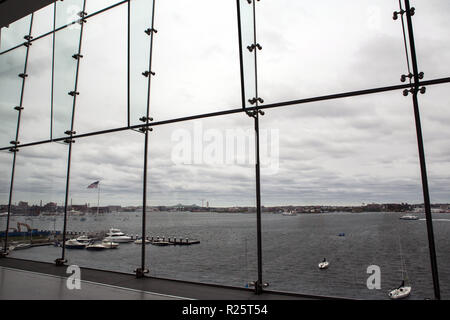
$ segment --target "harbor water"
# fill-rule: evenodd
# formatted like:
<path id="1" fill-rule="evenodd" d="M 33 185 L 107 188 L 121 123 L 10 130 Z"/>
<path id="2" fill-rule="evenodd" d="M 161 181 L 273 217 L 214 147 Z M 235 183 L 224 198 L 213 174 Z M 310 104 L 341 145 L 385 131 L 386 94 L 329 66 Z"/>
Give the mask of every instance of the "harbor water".
<path id="1" fill-rule="evenodd" d="M 423 214 L 417 214 L 420 220 L 401 220 L 402 213 L 339 213 L 299 214 L 294 216 L 266 213 L 262 214 L 263 281 L 270 285 L 267 289 L 308 294 L 344 297 L 360 299 L 388 299 L 387 294 L 389 290 L 400 285 L 403 277 L 412 288 L 410 299 L 424 299 L 433 298 L 433 285 L 431 273 L 425 220 Z M 257 280 L 256 225 L 256 215 L 251 213 L 175 212 L 149 212 L 147 216 L 147 236 L 198 239 L 201 243 L 187 246 L 146 246 L 147 265 L 152 276 L 190 281 L 246 287 L 249 282 Z M 68 263 L 86 267 L 131 273 L 141 265 L 141 246 L 133 243 L 121 243 L 117 249 L 99 251 L 79 250 L 66 250 Z M 118 212 L 99 216 L 69 217 L 67 230 L 79 232 L 106 231 L 110 228 L 120 228 L 125 234 L 140 235 L 141 212 Z M 450 229 L 450 213 L 434 213 L 433 217 L 441 293 L 443 299 L 450 299 L 450 240 L 448 236 Z M 52 262 L 61 255 L 61 248 L 53 246 L 42 246 L 11 252 L 11 257 L 41 261 Z M 22 222 L 41 230 L 62 230 L 62 216 L 40 216 L 34 217 L 12 216 L 11 225 Z M 367 284 L 370 276 L 377 276 L 377 287 L 369 289 Z M 317 265 L 325 258 L 331 263 L 328 269 L 320 270 Z M 370 266 L 379 266 L 379 275 L 374 275 Z"/>

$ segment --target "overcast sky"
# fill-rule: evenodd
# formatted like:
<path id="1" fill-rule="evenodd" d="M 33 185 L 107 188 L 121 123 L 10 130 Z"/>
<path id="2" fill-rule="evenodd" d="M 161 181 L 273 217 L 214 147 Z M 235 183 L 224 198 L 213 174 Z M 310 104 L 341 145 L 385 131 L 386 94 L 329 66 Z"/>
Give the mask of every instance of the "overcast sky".
<path id="1" fill-rule="evenodd" d="M 350 204 L 400 202 L 421 203 L 422 199 L 419 164 L 411 96 L 405 97 L 399 91 L 267 110 L 260 123 L 262 143 L 262 205 Z M 394 21 L 391 14 L 399 8 L 396 0 L 362 1 L 320 1 L 266 0 L 257 3 L 257 38 L 263 49 L 258 52 L 258 79 L 260 96 L 266 104 L 334 93 L 399 84 L 401 74 L 407 73 L 400 20 Z M 235 0 L 174 0 L 156 2 L 153 71 L 150 112 L 155 121 L 241 107 L 236 8 Z M 255 205 L 255 178 L 253 142 L 253 121 L 245 113 L 155 127 L 150 134 L 148 197 L 149 205 L 201 204 L 203 199 L 212 206 Z M 77 133 L 127 126 L 127 6 L 122 5 L 88 20 L 84 30 L 75 123 Z M 73 147 L 70 191 L 74 204 L 97 204 L 97 190 L 86 188 L 91 183 L 100 179 L 100 205 L 138 205 L 142 204 L 143 135 L 134 130 L 77 140 Z M 426 94 L 419 97 L 432 202 L 450 202 L 450 125 L 448 84 L 428 87 Z M 63 204 L 67 161 L 67 145 L 54 143 L 21 149 L 18 154 L 13 202 L 24 201 L 35 203 L 53 201 Z M 30 50 L 20 135 L 20 143 L 49 139 L 50 123 L 52 36 L 33 42 Z M 417 9 L 413 19 L 419 67 L 427 79 L 450 76 L 449 0 L 416 0 L 411 3 Z M 68 28 L 56 34 L 54 135 L 59 136 L 70 127 L 71 98 L 66 92 L 73 90 L 75 60 L 70 57 L 77 52 L 79 29 Z M 25 51 L 23 47 L 0 56 L 0 142 L 3 147 L 14 139 L 20 83 Z M 140 74 L 146 70 L 148 38 L 137 17 L 132 24 L 132 98 L 131 122 L 136 125 L 145 114 L 146 79 Z M 12 156 L 6 152 L 0 152 L 0 204 L 8 201 Z M 34 37 L 50 30 L 52 23 L 49 19 L 53 9 L 49 6 L 35 15 Z M 12 31 L 26 27 L 2 29 L 2 50 L 21 37 L 15 36 Z M 87 0 L 86 12 L 91 13 L 114 1 Z M 135 17 L 145 12 L 145 4 L 132 11 Z M 246 65 L 246 80 L 251 79 L 252 65 Z M 245 62 L 252 62 L 252 54 L 244 50 Z M 79 1 L 60 2 L 69 8 Z"/>

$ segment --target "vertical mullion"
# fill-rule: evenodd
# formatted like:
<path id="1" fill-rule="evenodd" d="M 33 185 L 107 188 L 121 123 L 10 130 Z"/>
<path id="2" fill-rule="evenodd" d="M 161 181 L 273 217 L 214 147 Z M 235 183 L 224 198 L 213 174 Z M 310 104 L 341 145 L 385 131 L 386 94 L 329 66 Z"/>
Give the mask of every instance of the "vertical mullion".
<path id="1" fill-rule="evenodd" d="M 31 41 L 30 43 L 32 31 L 34 14 L 31 14 L 30 27 L 29 26 L 28 40 L 25 35 L 27 46 L 23 72 L 22 77 L 22 83 L 20 100 L 19 105 L 14 108 L 19 111 L 18 112 L 16 131 L 15 138 L 14 142 L 14 146 L 9 150 L 13 152 L 13 159 L 12 164 L 10 185 L 8 205 L 8 211 L 6 227 L 5 234 L 5 240 L 4 245 L 3 254 L 7 254 L 8 244 L 8 234 L 10 222 L 12 199 L 14 187 L 14 182 L 16 161 L 18 149 L 20 128 L 21 117 L 23 108 L 23 99 L 27 74 L 28 60 Z"/>
<path id="2" fill-rule="evenodd" d="M 130 46 L 131 20 L 130 22 L 131 16 L 131 0 L 128 0 L 127 6 L 127 29 L 128 27 L 127 34 L 127 126 L 130 127 L 130 116 L 131 118 L 130 111 L 130 57 L 131 51 Z"/>
<path id="3" fill-rule="evenodd" d="M 239 51 L 240 70 L 241 88 L 241 93 L 242 107 L 244 110 L 246 106 L 245 103 L 245 85 L 243 60 L 243 56 L 242 35 L 241 17 L 240 6 L 240 1 L 242 0 L 236 0 L 237 10 L 238 33 Z"/>
<path id="4" fill-rule="evenodd" d="M 51 106 L 50 115 L 51 113 L 50 120 L 50 140 L 53 140 L 53 134 L 54 102 L 54 88 L 55 68 L 55 38 L 56 31 L 55 33 L 56 25 L 56 1 L 54 4 L 54 14 L 53 12 L 54 18 L 52 38 L 53 43 L 52 44 L 52 69 L 51 90 Z"/>
<path id="5" fill-rule="evenodd" d="M 259 104 L 258 86 L 257 59 L 257 54 L 258 48 L 256 47 L 257 43 L 256 28 L 256 0 L 253 0 L 253 14 L 254 50 L 255 81 L 255 105 L 256 107 L 254 115 L 255 127 L 255 153 L 256 161 L 255 167 L 256 189 L 256 210 L 257 244 L 257 265 L 258 279 L 255 286 L 255 294 L 261 294 L 263 290 L 262 273 L 262 242 L 261 209 L 261 201 L 260 178 L 260 157 L 259 153 L 260 149 L 259 132 L 259 112 L 258 108 Z"/>
<path id="6" fill-rule="evenodd" d="M 86 0 L 84 0 L 82 12 L 80 18 L 80 33 L 78 51 L 76 54 L 78 55 L 77 62 L 75 77 L 75 83 L 74 87 L 72 112 L 70 132 L 65 133 L 71 136 L 65 141 L 69 144 L 68 157 L 66 179 L 66 188 L 64 210 L 63 236 L 62 245 L 62 254 L 60 259 L 56 259 L 55 261 L 57 265 L 62 265 L 66 262 L 65 255 L 65 247 L 67 227 L 67 217 L 68 201 L 70 186 L 70 177 L 71 161 L 73 140 L 75 115 L 76 105 L 76 100 L 78 84 L 78 80 L 80 63 L 81 57 L 79 56 L 81 53 L 82 42 L 84 25 L 84 15 L 86 4 Z"/>
<path id="7" fill-rule="evenodd" d="M 147 196 L 147 187 L 148 165 L 148 147 L 149 133 L 152 129 L 147 126 L 143 128 L 145 136 L 144 147 L 144 157 L 143 180 L 143 194 L 142 229 L 141 259 L 141 268 L 136 271 L 136 277 L 143 277 L 146 272 L 148 272 L 145 266 L 146 264 L 146 256 L 145 252 L 146 242 L 145 244 L 146 226 L 147 222 L 146 218 Z M 151 120 L 150 115 L 150 104 L 151 88 L 152 66 L 153 37 L 155 32 L 154 26 L 155 8 L 155 4 L 156 0 L 153 0 L 152 5 L 151 27 L 150 28 L 151 32 L 149 33 L 150 39 L 148 70 L 147 104 L 145 122 L 148 125 Z"/>
<path id="8" fill-rule="evenodd" d="M 434 236 L 429 191 L 427 173 L 424 149 L 422 132 L 419 108 L 417 95 L 419 91 L 419 75 L 415 47 L 411 14 L 411 10 L 409 0 L 405 0 L 406 13 L 410 46 L 411 58 L 414 76 L 414 85 L 412 91 L 412 96 L 415 120 L 420 166 L 425 211 L 427 230 L 431 267 L 433 282 L 434 294 L 436 299 L 440 301 L 440 292 L 437 261 L 436 256 Z"/>

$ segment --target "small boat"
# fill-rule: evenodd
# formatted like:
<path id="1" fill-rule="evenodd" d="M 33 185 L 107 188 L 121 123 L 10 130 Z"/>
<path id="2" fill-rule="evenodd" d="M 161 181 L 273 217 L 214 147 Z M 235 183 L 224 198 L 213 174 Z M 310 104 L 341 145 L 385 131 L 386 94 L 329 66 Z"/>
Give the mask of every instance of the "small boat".
<path id="1" fill-rule="evenodd" d="M 103 250 L 108 248 L 102 244 L 104 243 L 101 244 L 99 243 L 95 244 L 90 244 L 86 246 L 86 249 L 89 250 L 94 250 L 98 251 Z"/>
<path id="2" fill-rule="evenodd" d="M 166 246 L 171 245 L 171 243 L 167 241 L 166 240 L 159 237 L 158 237 L 155 239 L 150 241 L 150 242 L 152 245 L 161 246 Z"/>
<path id="3" fill-rule="evenodd" d="M 133 240 L 131 236 L 126 235 L 119 229 L 117 229 L 111 228 L 107 234 L 107 237 L 104 238 L 104 240 L 113 242 L 120 243 L 132 242 Z"/>
<path id="4" fill-rule="evenodd" d="M 75 239 L 70 239 L 65 242 L 65 247 L 69 249 L 83 249 L 87 246 L 85 245 L 87 244 L 79 242 Z"/>
<path id="5" fill-rule="evenodd" d="M 85 243 L 87 244 L 92 242 L 93 240 L 94 239 L 87 237 L 89 236 L 83 235 L 82 235 L 77 238 L 76 239 L 78 242 Z"/>
<path id="6" fill-rule="evenodd" d="M 285 211 L 281 214 L 284 216 L 295 216 L 297 215 L 296 212 L 292 211 Z"/>
<path id="7" fill-rule="evenodd" d="M 343 237 L 345 236 L 345 233 L 339 233 L 338 236 Z"/>
<path id="8" fill-rule="evenodd" d="M 111 228 L 110 227 L 109 232 L 106 233 L 107 236 L 121 236 L 126 235 L 119 229 L 115 228 Z"/>
<path id="9" fill-rule="evenodd" d="M 118 243 L 106 240 L 104 240 L 103 239 L 102 244 L 106 249 L 114 249 L 118 247 L 119 245 Z"/>
<path id="10" fill-rule="evenodd" d="M 323 261 L 318 264 L 319 269 L 327 269 L 329 267 L 329 263 L 324 257 Z"/>
<path id="11" fill-rule="evenodd" d="M 419 218 L 419 217 L 412 215 L 405 215 L 399 218 L 402 220 L 418 220 Z"/>
<path id="12" fill-rule="evenodd" d="M 142 239 L 138 239 L 133 242 L 136 244 L 142 244 Z M 151 241 L 147 239 L 145 239 L 145 243 L 151 243 Z"/>
<path id="13" fill-rule="evenodd" d="M 392 290 L 388 294 L 391 299 L 400 299 L 408 297 L 410 294 L 412 289 L 410 286 L 406 286 L 404 285 L 404 281 L 402 281 L 402 283 L 399 287 Z"/>

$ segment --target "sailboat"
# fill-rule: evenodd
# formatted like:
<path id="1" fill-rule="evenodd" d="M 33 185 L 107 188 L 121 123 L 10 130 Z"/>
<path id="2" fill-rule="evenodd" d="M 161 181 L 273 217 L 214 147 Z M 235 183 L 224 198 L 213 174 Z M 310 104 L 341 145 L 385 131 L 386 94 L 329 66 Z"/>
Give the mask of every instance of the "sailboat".
<path id="1" fill-rule="evenodd" d="M 403 257 L 400 239 L 399 238 L 400 253 L 401 261 L 402 275 L 402 279 L 403 279 L 399 287 L 396 288 L 391 290 L 388 294 L 389 298 L 394 299 L 400 299 L 408 297 L 411 293 L 412 287 L 410 286 L 405 285 L 405 280 L 408 278 L 406 272 L 406 267 L 404 262 Z"/>

